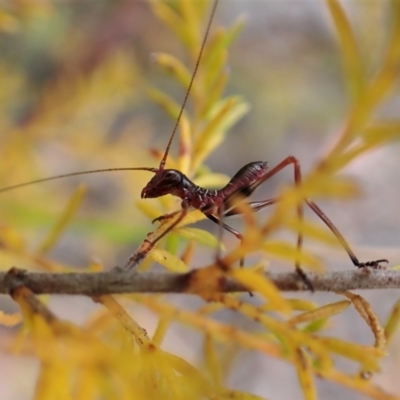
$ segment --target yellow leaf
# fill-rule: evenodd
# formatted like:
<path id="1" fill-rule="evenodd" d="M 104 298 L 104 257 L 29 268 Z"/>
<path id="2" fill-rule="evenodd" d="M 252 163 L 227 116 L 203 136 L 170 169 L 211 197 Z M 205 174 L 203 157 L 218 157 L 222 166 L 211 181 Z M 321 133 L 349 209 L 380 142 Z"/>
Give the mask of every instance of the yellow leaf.
<path id="1" fill-rule="evenodd" d="M 195 223 L 206 218 L 206 217 L 201 211 L 196 209 L 189 212 L 182 221 L 178 224 L 178 228 Z"/>
<path id="2" fill-rule="evenodd" d="M 228 74 L 225 70 L 221 70 L 217 76 L 215 77 L 215 81 L 211 87 L 210 87 L 208 92 L 202 109 L 200 112 L 203 117 L 209 115 L 212 108 L 218 101 L 218 100 L 222 95 L 228 80 Z"/>
<path id="3" fill-rule="evenodd" d="M 364 129 L 363 137 L 365 144 L 369 144 L 370 147 L 397 139 L 400 139 L 400 122 L 397 118 L 397 120 L 393 120 L 379 121 L 375 122 Z"/>
<path id="4" fill-rule="evenodd" d="M 157 0 L 151 0 L 150 3 L 152 7 L 154 14 L 160 19 L 173 31 L 174 31 L 177 36 L 182 38 L 184 35 L 184 28 L 185 24 L 183 19 L 178 14 L 170 4 Z"/>
<path id="5" fill-rule="evenodd" d="M 379 365 L 378 361 L 380 357 L 384 356 L 384 353 L 378 349 L 374 347 L 363 346 L 356 343 L 352 343 L 344 341 L 340 339 L 328 337 L 318 337 L 317 340 L 326 346 L 330 351 L 340 355 L 348 359 L 354 360 L 362 365 L 366 369 L 370 371 L 379 371 Z"/>
<path id="6" fill-rule="evenodd" d="M 213 189 L 218 189 L 226 185 L 230 179 L 227 175 L 223 174 L 215 173 L 207 173 L 205 174 L 195 178 L 194 181 L 195 184 L 201 187 Z"/>
<path id="7" fill-rule="evenodd" d="M 161 316 L 158 322 L 157 327 L 153 335 L 152 339 L 154 344 L 158 346 L 160 346 L 166 335 L 169 328 L 170 328 L 171 322 L 171 318 Z"/>
<path id="8" fill-rule="evenodd" d="M 149 94 L 150 98 L 162 108 L 174 121 L 177 119 L 179 112 L 181 108 L 181 104 L 178 103 L 169 96 L 163 92 L 154 88 L 149 89 Z M 185 111 L 183 114 L 187 117 Z"/>
<path id="9" fill-rule="evenodd" d="M 210 90 L 215 89 L 216 82 L 221 73 L 223 73 L 223 68 L 226 63 L 227 57 L 227 49 L 221 49 L 219 53 L 212 59 L 212 64 L 209 65 L 206 70 L 206 75 L 204 81 L 205 89 Z"/>
<path id="10" fill-rule="evenodd" d="M 160 249 L 153 249 L 150 253 L 149 257 L 153 260 L 162 265 L 167 269 L 172 272 L 188 272 L 188 267 L 184 262 L 174 255 L 164 250 Z"/>
<path id="11" fill-rule="evenodd" d="M 214 248 L 218 247 L 219 244 L 217 239 L 215 236 L 204 230 L 196 228 L 190 228 L 184 227 L 186 228 L 182 228 L 174 229 L 174 234 L 182 238 L 200 243 L 209 247 Z"/>
<path id="12" fill-rule="evenodd" d="M 190 265 L 193 259 L 195 248 L 195 242 L 191 241 L 190 240 L 186 247 L 182 252 L 180 257 L 185 264 Z"/>
<path id="13" fill-rule="evenodd" d="M 204 340 L 204 354 L 205 364 L 212 378 L 213 384 L 219 388 L 222 384 L 222 376 L 221 363 L 217 356 L 214 342 L 213 338 L 210 334 L 206 334 Z"/>
<path id="14" fill-rule="evenodd" d="M 261 245 L 260 249 L 266 252 L 270 256 L 283 260 L 295 262 L 296 260 L 302 265 L 310 267 L 317 270 L 321 269 L 323 265 L 321 261 L 311 254 L 303 251 L 299 253 L 299 252 L 296 246 L 283 241 L 269 241 Z"/>
<path id="15" fill-rule="evenodd" d="M 245 23 L 245 18 L 241 17 L 227 30 L 221 28 L 217 29 L 213 37 L 210 41 L 204 54 L 203 63 L 207 71 L 210 67 L 210 65 L 214 65 L 213 61 L 220 53 L 222 51 L 228 48 L 243 28 Z"/>
<path id="16" fill-rule="evenodd" d="M 290 305 L 282 295 L 281 293 L 271 281 L 263 275 L 247 269 L 239 268 L 241 269 L 234 269 L 229 272 L 229 276 L 230 275 L 247 288 L 252 292 L 257 292 L 273 305 L 274 310 L 287 314 L 291 311 Z"/>
<path id="17" fill-rule="evenodd" d="M 13 228 L 6 226 L 1 226 L 0 224 L 0 243 L 3 248 L 17 252 L 23 252 L 25 249 L 25 244 L 23 239 Z"/>
<path id="18" fill-rule="evenodd" d="M 389 316 L 384 329 L 385 337 L 388 344 L 392 338 L 393 338 L 394 334 L 397 330 L 400 322 L 400 300 L 398 300 L 395 304 Z"/>
<path id="19" fill-rule="evenodd" d="M 335 0 L 327 0 L 328 7 L 335 25 L 343 55 L 345 71 L 348 85 L 353 102 L 357 101 L 364 89 L 365 85 L 365 76 L 363 64 L 361 57 L 351 25 L 339 1 Z"/>
<path id="20" fill-rule="evenodd" d="M 395 85 L 398 79 L 398 71 L 400 60 L 400 4 L 397 0 L 391 2 L 391 17 L 392 23 L 391 36 L 388 41 L 386 54 L 381 57 L 382 62 L 377 73 L 366 89 L 366 91 L 355 107 L 349 119 L 345 139 L 349 140 L 356 135 L 357 131 L 365 125 L 376 107 L 386 98 Z"/>
<path id="21" fill-rule="evenodd" d="M 342 168 L 354 159 L 367 152 L 378 147 L 400 139 L 400 123 L 397 119 L 392 121 L 387 121 L 375 122 L 364 129 L 362 133 L 362 142 L 352 147 L 337 158 L 336 166 Z"/>
<path id="22" fill-rule="evenodd" d="M 374 312 L 370 305 L 362 296 L 354 294 L 350 292 L 345 292 L 341 294 L 349 298 L 353 304 L 356 310 L 359 314 L 365 321 L 371 329 L 374 335 L 375 339 L 375 347 L 383 351 L 386 346 L 386 341 L 384 331 L 384 329 L 381 324 L 378 317 Z"/>
<path id="23" fill-rule="evenodd" d="M 323 306 L 310 311 L 308 311 L 291 318 L 287 321 L 289 325 L 294 326 L 298 324 L 328 318 L 345 310 L 352 302 L 345 300 L 338 302 L 334 303 Z"/>
<path id="24" fill-rule="evenodd" d="M 290 218 L 285 221 L 288 228 L 292 229 L 296 233 L 301 231 L 304 237 L 316 240 L 320 242 L 334 246 L 339 246 L 340 244 L 338 240 L 331 231 L 327 229 L 325 225 L 321 227 L 316 223 L 312 222 L 308 220 L 299 221 L 298 218 Z"/>
<path id="25" fill-rule="evenodd" d="M 332 198 L 336 197 L 341 198 L 352 198 L 359 195 L 360 191 L 357 186 L 354 180 L 350 178 L 334 176 L 328 176 L 322 173 L 319 172 L 315 173 L 304 181 L 298 190 L 301 196 L 313 198 L 317 197 Z"/>
<path id="26" fill-rule="evenodd" d="M 315 387 L 313 377 L 313 372 L 311 366 L 311 361 L 309 356 L 303 349 L 299 348 L 298 350 L 294 352 L 294 363 L 296 367 L 298 378 L 304 395 L 304 399 L 309 400 L 316 400 L 317 398 L 316 388 Z"/>
<path id="27" fill-rule="evenodd" d="M 153 220 L 163 215 L 163 212 L 158 208 L 149 202 L 144 200 L 140 200 L 136 202 L 136 204 L 137 208 L 143 212 L 146 216 Z"/>
<path id="28" fill-rule="evenodd" d="M 191 78 L 191 74 L 186 67 L 180 60 L 173 56 L 167 53 L 158 52 L 152 55 L 157 63 L 164 71 L 170 75 L 180 83 L 185 90 L 186 90 L 189 84 Z"/>
<path id="29" fill-rule="evenodd" d="M 291 309 L 297 311 L 310 311 L 316 308 L 317 308 L 317 304 L 313 302 L 301 299 L 286 299 L 286 300 L 290 305 Z M 270 303 L 266 303 L 260 307 L 261 310 L 265 312 L 269 311 L 273 311 L 272 310 Z"/>
<path id="30" fill-rule="evenodd" d="M 221 143 L 225 136 L 226 132 L 233 125 L 245 114 L 246 114 L 249 108 L 247 104 L 241 98 L 236 96 L 237 97 L 230 97 L 223 100 L 218 104 L 214 108 L 212 117 L 208 124 L 198 138 L 196 142 L 194 153 L 193 168 L 196 169 L 209 154 Z"/>

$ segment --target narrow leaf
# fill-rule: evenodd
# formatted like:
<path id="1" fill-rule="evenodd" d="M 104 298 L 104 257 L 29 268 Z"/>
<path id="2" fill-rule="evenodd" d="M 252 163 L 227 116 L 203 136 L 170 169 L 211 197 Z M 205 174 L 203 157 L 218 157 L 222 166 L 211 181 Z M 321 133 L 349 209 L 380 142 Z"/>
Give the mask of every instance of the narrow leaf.
<path id="1" fill-rule="evenodd" d="M 342 301 L 326 305 L 310 311 L 308 311 L 291 318 L 287 321 L 289 325 L 294 326 L 298 324 L 327 318 L 339 313 L 346 309 L 352 302 L 345 300 Z"/>
<path id="2" fill-rule="evenodd" d="M 330 351 L 340 355 L 348 359 L 354 360 L 362 365 L 366 369 L 372 371 L 379 371 L 379 365 L 378 361 L 380 357 L 381 357 L 385 354 L 374 347 L 363 346 L 355 343 L 347 342 L 340 339 L 328 337 L 317 337 L 318 341 L 325 345 Z"/>
<path id="3" fill-rule="evenodd" d="M 181 105 L 174 100 L 163 92 L 155 88 L 151 88 L 148 93 L 151 99 L 161 107 L 174 121 L 177 119 L 181 106 Z M 185 117 L 187 118 L 186 113 L 184 113 Z"/>
<path id="4" fill-rule="evenodd" d="M 394 335 L 394 334 L 398 329 L 398 327 L 400 323 L 400 300 L 398 300 L 393 307 L 391 312 L 385 325 L 384 331 L 387 344 L 390 342 Z"/>
<path id="5" fill-rule="evenodd" d="M 282 241 L 270 241 L 265 243 L 261 246 L 261 250 L 265 251 L 269 255 L 282 260 L 290 261 L 295 262 L 296 259 L 301 265 L 308 266 L 314 269 L 321 269 L 323 265 L 321 261 L 311 254 L 303 251 L 299 253 L 298 249 L 294 246 Z"/>
<path id="6" fill-rule="evenodd" d="M 136 203 L 137 208 L 141 211 L 148 217 L 152 220 L 153 220 L 163 215 L 163 213 L 160 209 L 149 202 L 147 201 L 142 200 L 138 200 Z"/>
<path id="7" fill-rule="evenodd" d="M 301 387 L 303 391 L 304 399 L 309 400 L 316 400 L 317 398 L 316 388 L 315 387 L 313 377 L 313 370 L 312 372 L 310 357 L 303 349 L 299 348 L 298 350 L 294 352 L 295 356 L 294 359 L 294 363 L 296 368 L 299 381 Z"/>
<path id="8" fill-rule="evenodd" d="M 216 237 L 210 233 L 204 230 L 196 228 L 190 228 L 187 227 L 183 228 L 179 228 L 174 230 L 174 234 L 182 238 L 196 242 L 212 248 L 217 248 L 219 243 Z"/>
<path id="9" fill-rule="evenodd" d="M 193 163 L 195 170 L 202 162 L 223 140 L 227 130 L 229 130 L 242 116 L 246 114 L 249 108 L 247 104 L 239 97 L 230 97 L 223 100 L 214 111 L 215 113 L 207 126 L 199 136 L 195 147 Z"/>
<path id="10" fill-rule="evenodd" d="M 172 272 L 187 272 L 188 268 L 186 264 L 181 260 L 177 257 L 166 251 L 161 249 L 153 249 L 150 253 L 149 257 L 153 260 L 162 265 Z"/>
<path id="11" fill-rule="evenodd" d="M 189 84 L 191 77 L 191 73 L 181 61 L 175 57 L 169 54 L 159 52 L 152 55 L 155 61 L 162 70 L 169 75 L 170 75 L 180 83 L 182 87 L 186 90 Z"/>
<path id="12" fill-rule="evenodd" d="M 326 0 L 330 12 L 335 25 L 343 55 L 344 67 L 348 85 L 353 102 L 357 101 L 365 86 L 365 76 L 362 59 L 360 53 L 351 25 L 339 1 L 335 0 Z"/>
<path id="13" fill-rule="evenodd" d="M 183 28 L 185 24 L 183 19 L 176 12 L 171 5 L 166 2 L 164 2 L 157 0 L 149 0 L 153 10 L 153 13 L 169 27 L 179 38 L 183 39 L 184 35 L 184 31 Z"/>
<path id="14" fill-rule="evenodd" d="M 275 285 L 264 276 L 259 273 L 256 273 L 253 271 L 245 269 L 233 269 L 229 274 L 241 283 L 252 292 L 256 292 L 258 293 L 271 303 L 274 310 L 286 314 L 290 313 L 291 309 L 289 304 Z"/>

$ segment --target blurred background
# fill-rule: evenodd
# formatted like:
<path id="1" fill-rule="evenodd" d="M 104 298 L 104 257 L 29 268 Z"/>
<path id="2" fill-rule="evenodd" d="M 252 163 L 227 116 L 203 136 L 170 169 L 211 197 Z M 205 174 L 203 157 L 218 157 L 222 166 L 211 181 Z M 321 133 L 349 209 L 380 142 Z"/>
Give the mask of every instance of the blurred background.
<path id="1" fill-rule="evenodd" d="M 152 13 L 147 1 L 70 1 L 55 2 L 41 1 L 12 1 L 0 7 L 0 187 L 57 174 L 97 168 L 159 165 L 149 150 L 154 147 L 163 150 L 174 123 L 149 99 L 148 90 L 152 87 L 161 88 L 179 101 L 184 96 L 179 88 L 158 70 L 152 60 L 152 53 L 161 51 L 183 56 L 182 49 L 173 35 Z M 231 48 L 227 67 L 230 74 L 228 93 L 244 96 L 252 109 L 232 130 L 226 141 L 207 161 L 213 170 L 231 175 L 249 161 L 266 160 L 273 166 L 290 154 L 300 158 L 304 174 L 328 151 L 345 120 L 350 101 L 343 75 L 341 54 L 326 4 L 320 1 L 221 0 L 213 26 L 232 23 L 243 14 L 247 20 L 245 28 Z M 148 173 L 136 171 L 88 176 L 39 185 L 2 194 L 0 201 L 0 230 L 15 233 L 16 241 L 33 252 L 59 215 L 79 183 L 84 182 L 88 191 L 78 213 L 50 255 L 58 263 L 76 268 L 86 268 L 92 260 L 99 260 L 107 268 L 123 263 L 153 226 L 135 207 L 141 190 L 150 177 Z M 400 181 L 400 146 L 395 144 L 366 155 L 348 166 L 344 173 L 354 178 L 363 195 L 351 201 L 332 202 L 321 199 L 318 203 L 353 246 L 360 259 L 388 258 L 391 265 L 400 264 Z M 235 364 L 226 377 L 230 386 L 270 398 L 301 398 L 295 371 L 285 365 L 260 355 L 242 352 L 235 360 L 241 360 L 239 369 Z M 362 2 L 354 0 L 343 3 L 355 31 L 368 73 L 372 76 L 384 51 L 390 25 L 389 2 L 377 0 Z M 3 400 L 28 399 L 33 390 L 37 365 L 32 360 L 2 356 L 0 362 L 0 393 Z M 373 339 L 363 321 L 349 309 L 335 320 L 328 333 L 369 345 Z M 65 298 L 52 299 L 51 306 L 61 317 L 81 323 L 95 307 L 89 299 Z M 391 346 L 382 372 L 373 379 L 387 390 L 400 394 L 396 380 L 400 359 L 400 335 Z M 397 291 L 363 292 L 383 321 L 399 296 Z M 347 269 L 353 267 L 341 250 L 315 249 L 332 269 Z M 176 337 L 193 332 L 179 327 L 166 343 L 172 350 L 196 361 L 196 346 L 177 344 Z M 261 187 L 254 199 L 272 197 L 280 184 L 292 181 L 292 172 L 288 170 Z M 37 260 L 0 252 L 1 268 L 7 270 L 11 264 L 35 269 Z M 348 399 L 364 398 L 327 382 L 320 382 L 320 398 L 329 399 L 345 394 Z M 379 111 L 379 115 L 398 118 L 400 107 L 399 88 Z M 308 298 L 319 303 L 332 301 L 338 297 L 331 294 L 304 294 Z M 6 296 L 0 298 L 1 308 L 7 311 L 17 310 Z M 138 317 L 147 327 L 148 315 L 143 312 Z M 6 338 L 10 330 L 0 327 L 0 336 Z M 208 223 L 201 226 L 214 232 L 215 227 Z M 195 263 L 205 265 L 201 258 Z"/>

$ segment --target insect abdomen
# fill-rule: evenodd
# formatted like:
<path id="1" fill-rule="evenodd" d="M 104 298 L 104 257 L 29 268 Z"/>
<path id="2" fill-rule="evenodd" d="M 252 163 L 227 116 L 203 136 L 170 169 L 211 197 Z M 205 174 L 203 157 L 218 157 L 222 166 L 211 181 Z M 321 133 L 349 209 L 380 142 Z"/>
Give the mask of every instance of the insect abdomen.
<path id="1" fill-rule="evenodd" d="M 234 193 L 236 193 L 245 197 L 249 196 L 253 191 L 252 184 L 260 179 L 264 175 L 267 170 L 267 162 L 261 161 L 257 161 L 249 163 L 244 166 L 236 173 L 225 187 L 220 190 L 224 193 L 224 197 L 228 197 Z"/>

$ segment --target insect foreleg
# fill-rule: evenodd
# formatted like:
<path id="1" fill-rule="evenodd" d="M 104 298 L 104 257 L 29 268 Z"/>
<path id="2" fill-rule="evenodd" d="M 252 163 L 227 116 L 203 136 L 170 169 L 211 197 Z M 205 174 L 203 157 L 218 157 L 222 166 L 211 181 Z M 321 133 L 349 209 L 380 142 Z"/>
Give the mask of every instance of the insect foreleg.
<path id="1" fill-rule="evenodd" d="M 164 230 L 156 237 L 157 231 L 150 233 L 136 252 L 129 258 L 127 262 L 123 268 L 125 270 L 132 270 L 140 264 L 153 248 L 156 244 L 159 241 L 175 227 L 180 223 L 187 214 L 189 207 L 185 201 L 182 202 L 182 209 L 174 215 L 181 214 L 166 228 L 160 228 Z"/>
<path id="2" fill-rule="evenodd" d="M 154 244 L 160 240 L 162 238 L 180 223 L 187 214 L 190 207 L 189 206 L 185 200 L 181 202 L 181 210 L 173 213 L 171 214 L 167 214 L 166 217 L 168 218 L 173 216 L 179 214 L 175 221 L 173 221 L 169 227 L 160 235 L 154 240 Z"/>
<path id="3" fill-rule="evenodd" d="M 152 220 L 152 224 L 153 223 L 160 221 L 165 221 L 163 220 L 169 219 L 173 217 L 181 212 L 181 210 L 180 210 L 167 214 L 162 215 Z"/>

